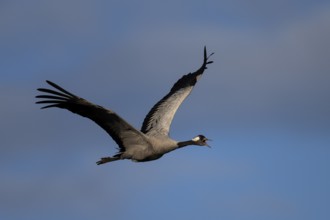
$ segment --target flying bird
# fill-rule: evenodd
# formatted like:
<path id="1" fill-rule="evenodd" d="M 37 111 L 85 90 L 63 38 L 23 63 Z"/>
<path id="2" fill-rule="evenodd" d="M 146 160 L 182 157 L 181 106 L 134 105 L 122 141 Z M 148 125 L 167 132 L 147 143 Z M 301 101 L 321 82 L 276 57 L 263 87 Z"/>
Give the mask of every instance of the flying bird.
<path id="1" fill-rule="evenodd" d="M 45 94 L 36 96 L 36 98 L 44 100 L 36 102 L 38 104 L 47 104 L 40 109 L 44 109 L 54 107 L 66 109 L 72 112 L 88 118 L 92 120 L 106 131 L 113 139 L 119 147 L 117 153 L 111 157 L 104 157 L 96 162 L 98 165 L 118 160 L 129 159 L 136 162 L 142 162 L 155 160 L 161 157 L 165 154 L 174 150 L 190 145 L 205 146 L 209 146 L 207 142 L 209 139 L 202 135 L 198 135 L 190 140 L 184 141 L 175 141 L 169 137 L 170 125 L 177 110 L 181 104 L 191 92 L 196 83 L 202 75 L 208 64 L 214 63 L 209 61 L 209 57 L 214 54 L 207 55 L 206 47 L 204 47 L 204 57 L 202 66 L 195 72 L 184 75 L 174 84 L 169 93 L 153 106 L 144 119 L 141 130 L 136 129 L 117 114 L 111 110 L 92 103 L 84 99 L 69 92 L 51 81 L 45 81 L 55 89 L 39 88 L 37 90 Z"/>

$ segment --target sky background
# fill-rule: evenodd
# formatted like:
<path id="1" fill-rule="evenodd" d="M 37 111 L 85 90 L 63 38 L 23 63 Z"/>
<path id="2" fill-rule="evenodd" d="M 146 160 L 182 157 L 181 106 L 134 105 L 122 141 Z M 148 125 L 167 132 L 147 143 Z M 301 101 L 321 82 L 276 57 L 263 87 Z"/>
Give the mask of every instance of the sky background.
<path id="1" fill-rule="evenodd" d="M 178 0 L 156 1 L 117 1 L 85 0 L 29 1 L 1 0 L 0 5 L 0 180 L 0 219 L 12 220 L 25 219 L 107 219 L 164 219 L 289 220 L 330 219 L 330 40 L 330 1 L 314 0 L 215 0 L 193 1 Z M 202 63 L 204 45 L 215 54 L 208 69 L 177 113 L 171 126 L 171 138 L 178 140 L 187 140 L 200 133 L 214 140 L 210 144 L 213 148 L 189 147 L 175 151 L 156 161 L 145 163 L 120 161 L 100 166 L 94 164 L 98 159 L 115 153 L 116 144 L 104 131 L 91 121 L 61 109 L 40 110 L 35 103 L 36 88 L 47 86 L 45 80 L 54 81 L 68 90 L 92 102 L 112 109 L 137 128 L 141 126 L 144 117 L 151 107 L 168 92 L 172 85 L 183 75 L 198 69 Z"/>

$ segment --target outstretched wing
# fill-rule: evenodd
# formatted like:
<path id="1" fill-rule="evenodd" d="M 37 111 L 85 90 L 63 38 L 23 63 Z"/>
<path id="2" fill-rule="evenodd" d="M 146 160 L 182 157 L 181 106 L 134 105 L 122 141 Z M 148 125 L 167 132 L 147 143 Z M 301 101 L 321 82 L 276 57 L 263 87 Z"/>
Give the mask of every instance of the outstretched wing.
<path id="1" fill-rule="evenodd" d="M 45 81 L 58 91 L 54 90 L 42 88 L 37 89 L 37 90 L 46 94 L 47 95 L 39 95 L 35 98 L 45 99 L 44 100 L 36 102 L 38 104 L 49 104 L 41 108 L 43 109 L 52 107 L 56 107 L 66 109 L 72 112 L 88 118 L 92 120 L 105 130 L 114 140 L 120 148 L 121 152 L 130 147 L 140 147 L 144 148 L 150 145 L 146 138 L 144 134 L 137 130 L 114 112 L 110 110 L 103 108 L 102 106 L 96 105 L 65 90 L 56 84 L 50 81 Z"/>
<path id="2" fill-rule="evenodd" d="M 158 102 L 152 108 L 145 118 L 141 130 L 142 132 L 151 135 L 155 136 L 160 135 L 168 135 L 171 123 L 175 114 L 177 110 L 181 104 L 190 93 L 197 81 L 203 73 L 206 68 L 207 70 L 207 64 L 213 63 L 213 61 L 208 61 L 209 57 L 214 54 L 213 53 L 208 56 L 207 55 L 206 47 L 204 47 L 204 60 L 202 65 L 196 72 L 185 75 L 174 84 L 169 93 Z"/>

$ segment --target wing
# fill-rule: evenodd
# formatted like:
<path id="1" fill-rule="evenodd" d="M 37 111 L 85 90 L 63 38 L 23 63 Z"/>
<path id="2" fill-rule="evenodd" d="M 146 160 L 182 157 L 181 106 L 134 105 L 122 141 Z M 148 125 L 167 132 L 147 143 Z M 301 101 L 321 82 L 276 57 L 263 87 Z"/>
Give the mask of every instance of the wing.
<path id="1" fill-rule="evenodd" d="M 171 123 L 175 114 L 177 110 L 181 104 L 190 93 L 197 81 L 203 73 L 206 68 L 207 70 L 207 64 L 213 63 L 213 61 L 208 61 L 209 57 L 214 54 L 213 53 L 207 56 L 206 47 L 204 47 L 204 60 L 202 65 L 196 72 L 185 75 L 174 84 L 169 93 L 158 102 L 152 108 L 144 120 L 141 130 L 144 133 L 155 136 L 160 135 L 168 135 Z"/>
<path id="2" fill-rule="evenodd" d="M 40 88 L 37 90 L 44 93 L 47 95 L 39 95 L 35 98 L 45 99 L 44 100 L 36 102 L 38 104 L 49 104 L 41 108 L 43 109 L 52 107 L 56 107 L 66 109 L 72 112 L 88 118 L 92 120 L 106 131 L 114 140 L 120 148 L 121 152 L 128 148 L 132 146 L 138 146 L 144 147 L 151 146 L 144 134 L 137 130 L 114 112 L 110 110 L 103 108 L 102 106 L 96 105 L 65 90 L 51 81 L 45 81 L 58 91 L 44 88 Z"/>

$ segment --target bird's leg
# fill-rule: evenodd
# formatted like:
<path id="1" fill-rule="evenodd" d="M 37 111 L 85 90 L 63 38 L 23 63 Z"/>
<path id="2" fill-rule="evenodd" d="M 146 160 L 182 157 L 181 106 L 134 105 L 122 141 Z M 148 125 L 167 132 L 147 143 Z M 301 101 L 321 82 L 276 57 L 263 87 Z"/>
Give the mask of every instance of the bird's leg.
<path id="1" fill-rule="evenodd" d="M 96 164 L 99 165 L 110 162 L 115 161 L 121 159 L 118 157 L 105 157 L 101 158 L 98 162 L 97 160 Z"/>

